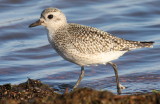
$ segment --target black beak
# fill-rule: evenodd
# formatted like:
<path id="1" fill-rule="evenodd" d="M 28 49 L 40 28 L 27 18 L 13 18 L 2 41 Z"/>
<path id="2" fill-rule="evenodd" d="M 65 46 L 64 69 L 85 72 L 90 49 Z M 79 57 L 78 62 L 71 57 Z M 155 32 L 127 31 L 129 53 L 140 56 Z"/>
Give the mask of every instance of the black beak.
<path id="1" fill-rule="evenodd" d="M 39 20 L 29 25 L 30 28 L 33 27 L 41 25 L 42 21 Z"/>

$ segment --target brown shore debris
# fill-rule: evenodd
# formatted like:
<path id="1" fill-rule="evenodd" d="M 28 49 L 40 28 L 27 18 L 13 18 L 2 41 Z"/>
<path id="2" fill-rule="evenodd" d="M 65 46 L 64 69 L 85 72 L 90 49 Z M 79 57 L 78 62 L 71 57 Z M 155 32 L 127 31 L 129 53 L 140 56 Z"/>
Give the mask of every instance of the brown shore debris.
<path id="1" fill-rule="evenodd" d="M 31 79 L 29 79 L 24 83 L 22 83 L 18 85 L 4 84 L 6 85 L 0 85 L 0 104 L 160 104 L 160 92 L 147 93 L 143 94 L 135 95 L 116 95 L 110 92 L 106 91 L 99 91 L 88 88 L 78 88 L 73 91 L 70 92 L 69 93 L 67 88 L 64 94 L 58 94 L 58 93 L 54 91 L 54 89 L 49 87 L 48 85 L 44 84 L 40 81 Z"/>

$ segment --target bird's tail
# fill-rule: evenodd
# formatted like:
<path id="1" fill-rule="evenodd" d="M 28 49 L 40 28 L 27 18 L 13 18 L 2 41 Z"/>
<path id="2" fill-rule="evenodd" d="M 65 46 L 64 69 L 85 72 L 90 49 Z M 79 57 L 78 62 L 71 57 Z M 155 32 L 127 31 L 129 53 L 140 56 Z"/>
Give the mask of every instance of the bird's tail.
<path id="1" fill-rule="evenodd" d="M 154 42 L 152 41 L 148 41 L 150 42 L 139 42 L 138 46 L 143 47 L 147 47 L 148 48 L 153 47 Z"/>
<path id="2" fill-rule="evenodd" d="M 128 42 L 127 45 L 127 49 L 126 47 L 122 50 L 132 50 L 140 48 L 145 48 L 143 47 L 149 48 L 153 47 L 154 42 L 152 41 L 147 41 L 149 42 L 143 41 L 126 41 Z M 129 43 L 129 44 L 128 45 L 128 43 Z"/>

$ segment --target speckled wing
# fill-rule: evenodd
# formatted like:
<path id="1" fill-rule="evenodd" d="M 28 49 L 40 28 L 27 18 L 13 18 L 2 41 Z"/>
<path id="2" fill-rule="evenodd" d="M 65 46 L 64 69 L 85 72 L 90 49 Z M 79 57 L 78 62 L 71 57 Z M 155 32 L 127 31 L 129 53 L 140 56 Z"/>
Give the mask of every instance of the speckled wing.
<path id="1" fill-rule="evenodd" d="M 102 52 L 119 51 L 127 51 L 138 48 L 144 47 L 146 46 L 141 45 L 141 42 L 135 41 L 124 40 L 124 39 L 116 37 L 106 32 L 100 30 L 96 28 L 91 27 L 77 24 L 70 23 L 68 29 L 69 34 L 71 34 L 72 40 L 73 38 L 72 42 L 76 50 L 77 49 L 79 52 L 84 53 L 88 53 L 90 54 Z M 150 44 L 149 45 L 150 47 Z"/>

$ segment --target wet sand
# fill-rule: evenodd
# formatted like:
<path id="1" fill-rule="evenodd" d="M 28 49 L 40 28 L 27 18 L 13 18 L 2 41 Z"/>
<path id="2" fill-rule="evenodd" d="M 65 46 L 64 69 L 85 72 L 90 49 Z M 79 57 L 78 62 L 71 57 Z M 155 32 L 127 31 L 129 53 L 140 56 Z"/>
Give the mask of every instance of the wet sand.
<path id="1" fill-rule="evenodd" d="M 68 90 L 66 87 L 66 91 L 62 94 L 57 93 L 54 89 L 51 88 L 47 85 L 38 80 L 29 79 L 24 83 L 22 83 L 18 85 L 14 85 L 8 84 L 0 85 L 0 104 L 160 104 L 160 92 L 144 93 L 139 94 L 135 95 L 136 94 L 128 95 L 116 95 L 111 92 L 107 91 L 98 91 L 93 89 L 87 88 L 79 88 L 71 92 L 68 92 Z"/>

